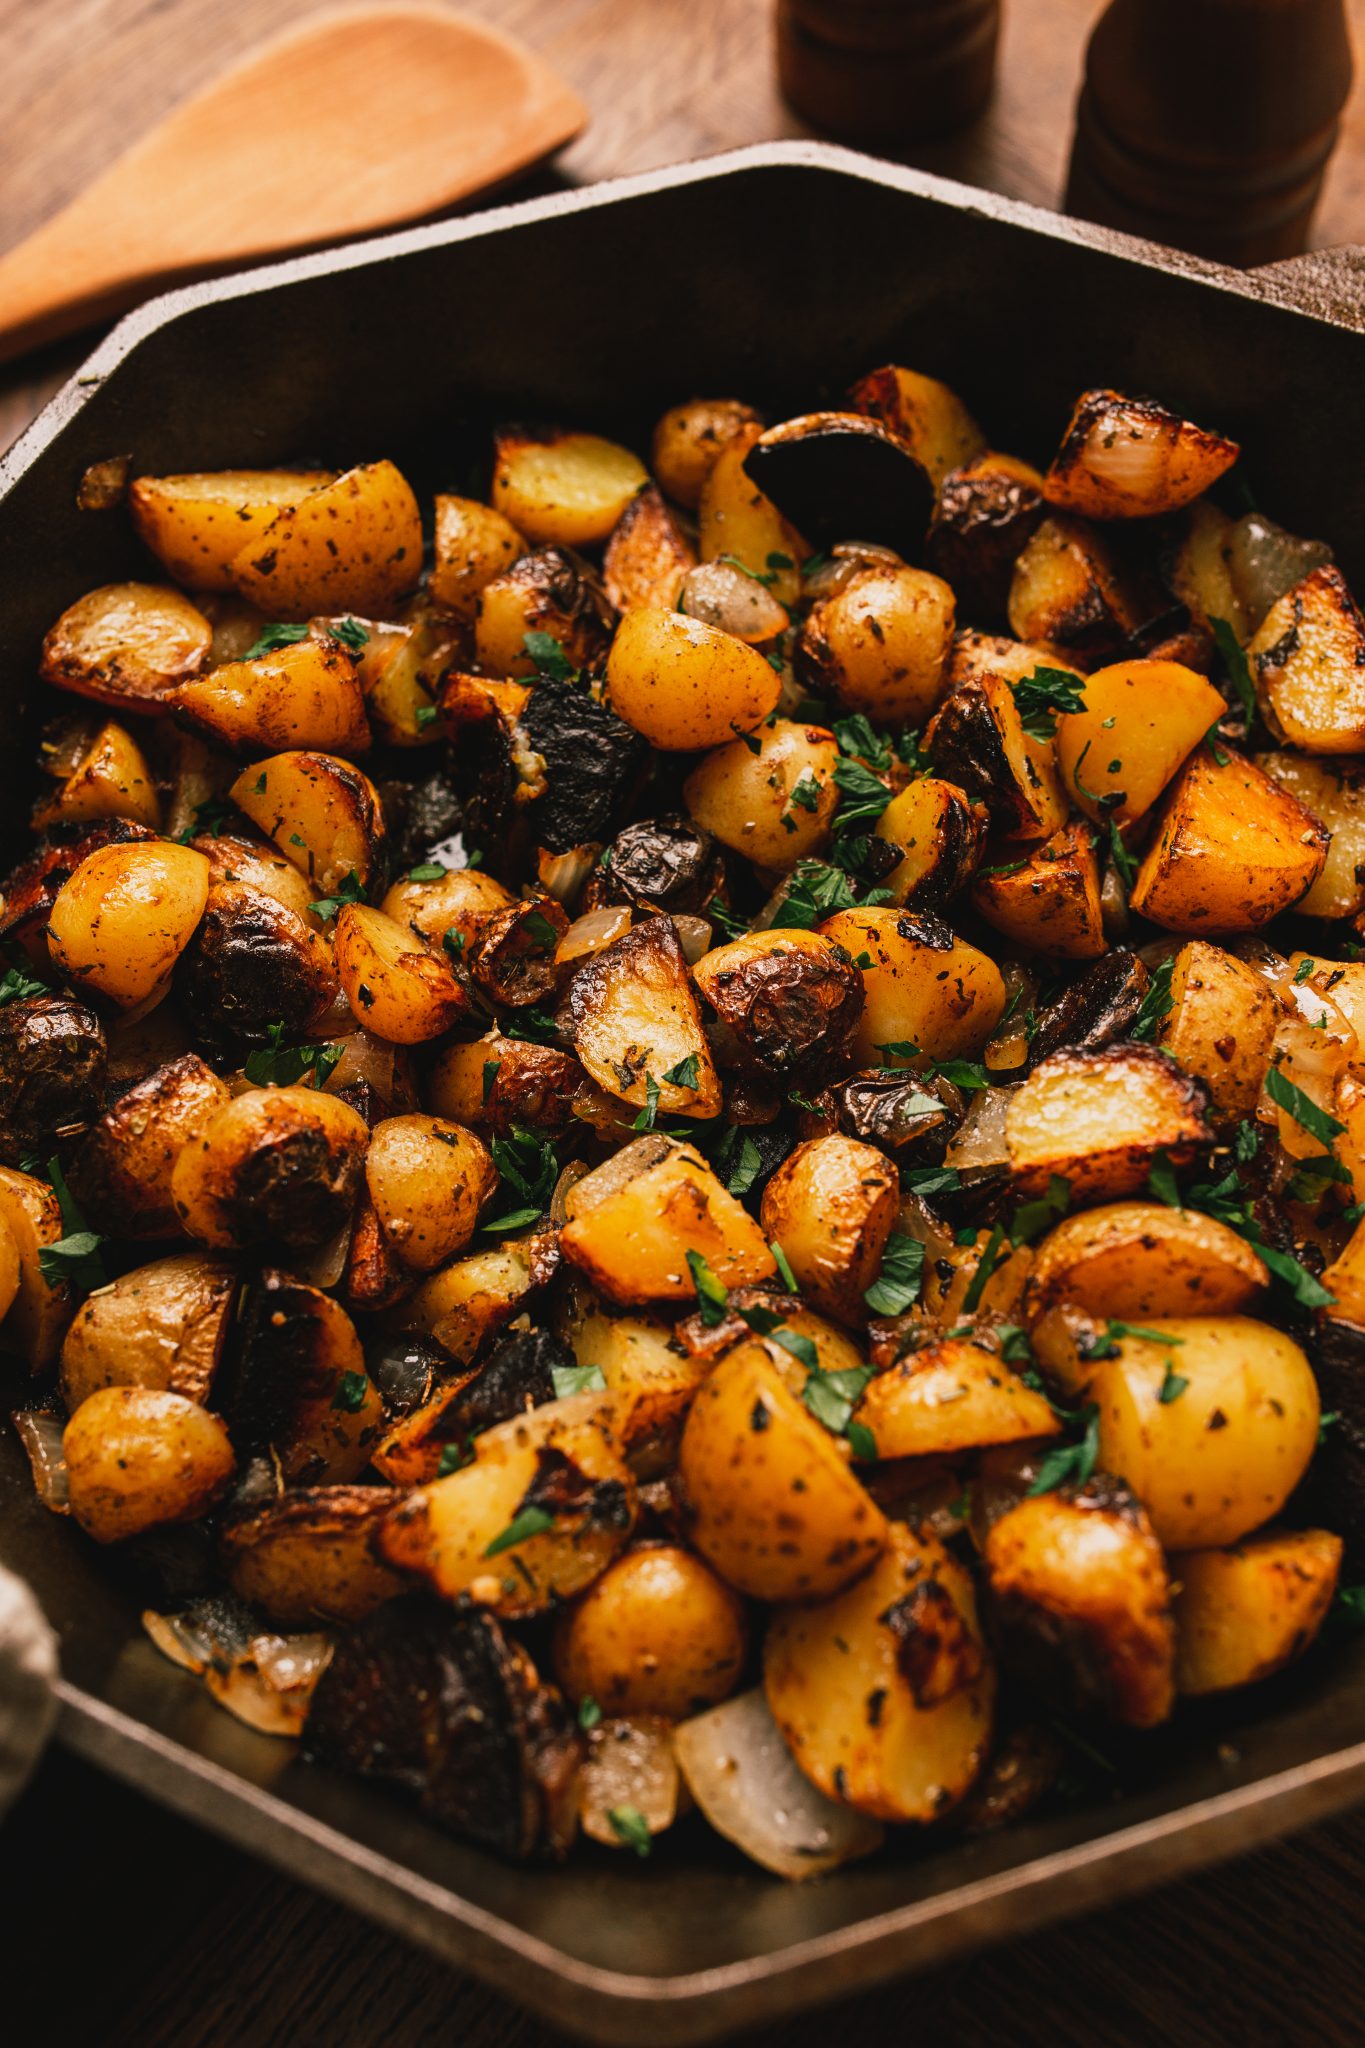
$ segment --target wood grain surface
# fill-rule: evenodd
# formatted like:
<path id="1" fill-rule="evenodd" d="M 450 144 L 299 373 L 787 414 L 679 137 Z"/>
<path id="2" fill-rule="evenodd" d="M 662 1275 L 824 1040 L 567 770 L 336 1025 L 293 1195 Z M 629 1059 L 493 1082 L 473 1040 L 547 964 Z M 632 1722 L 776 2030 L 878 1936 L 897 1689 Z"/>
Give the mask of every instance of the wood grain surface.
<path id="1" fill-rule="evenodd" d="M 54 1752 L 0 1835 L 4 2038 L 56 2048 L 349 2048 L 559 2048 L 563 2037 L 395 1939 Z M 1365 1815 L 1307 1832 L 1290 1843 L 975 1960 L 749 2039 L 746 2048 L 815 2048 L 832 2036 L 965 2048 L 1353 2048 L 1365 2038 L 1365 1946 L 1358 1937 L 1365 1884 Z M 149 123 L 254 40 L 313 10 L 307 0 L 0 0 L 0 250 L 39 224 Z M 780 103 L 772 79 L 768 0 L 465 0 L 469 10 L 523 36 L 559 67 L 590 104 L 592 125 L 561 161 L 563 174 L 580 181 L 801 131 Z M 1008 0 L 996 104 L 973 133 L 918 155 L 926 166 L 1047 205 L 1058 201 L 1081 53 L 1098 0 Z M 1318 245 L 1365 240 L 1365 88 L 1354 98 L 1317 222 Z M 0 446 L 18 432 L 82 354 L 73 346 L 13 367 L 0 378 Z"/>

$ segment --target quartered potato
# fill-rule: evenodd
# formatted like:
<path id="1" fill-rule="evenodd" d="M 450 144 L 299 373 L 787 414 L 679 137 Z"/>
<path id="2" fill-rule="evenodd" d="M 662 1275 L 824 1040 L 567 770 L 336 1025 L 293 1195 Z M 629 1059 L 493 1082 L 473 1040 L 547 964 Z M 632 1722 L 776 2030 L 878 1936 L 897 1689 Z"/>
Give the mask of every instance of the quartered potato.
<path id="1" fill-rule="evenodd" d="M 1294 796 L 1250 762 L 1229 751 L 1200 748 L 1192 755 L 1171 788 L 1150 845 L 1134 880 L 1130 906 L 1166 929 L 1178 932 L 1238 932 L 1254 930 L 1299 902 L 1321 874 L 1327 851 L 1327 833 Z"/>
<path id="2" fill-rule="evenodd" d="M 917 726 L 925 722 L 943 694 L 955 622 L 955 605 L 951 587 L 932 573 L 897 563 L 867 567 L 850 578 L 836 594 L 812 607 L 796 647 L 799 674 L 811 688 L 833 698 L 841 709 Z"/>
<path id="3" fill-rule="evenodd" d="M 820 1308 L 842 1321 L 860 1323 L 866 1315 L 864 1295 L 875 1279 L 899 1208 L 899 1184 L 894 1168 L 877 1148 L 840 1136 L 828 1136 L 798 1146 L 767 1182 L 761 1208 L 762 1227 L 770 1240 L 780 1244 L 801 1290 Z"/>
<path id="4" fill-rule="evenodd" d="M 1264 1533 L 1229 1548 L 1187 1551 L 1172 1560 L 1178 1582 L 1173 1610 L 1177 1634 L 1176 1689 L 1183 1695 L 1209 1695 L 1259 1681 L 1299 1656 L 1316 1637 L 1335 1594 L 1342 1555 L 1341 1538 L 1320 1529 Z"/>
<path id="5" fill-rule="evenodd" d="M 1353 758 L 1319 758 L 1285 750 L 1256 754 L 1255 765 L 1291 793 L 1330 836 L 1324 866 L 1297 907 L 1303 916 L 1326 919 L 1358 915 L 1365 907 L 1365 765 Z"/>
<path id="6" fill-rule="evenodd" d="M 659 1113 L 711 1118 L 720 1111 L 721 1087 L 674 925 L 668 918 L 644 920 L 576 970 L 565 1001 L 576 1055 L 592 1079 L 608 1093 L 641 1110 L 654 1103 Z"/>
<path id="7" fill-rule="evenodd" d="M 634 496 L 649 480 L 645 468 L 627 448 L 592 434 L 509 426 L 494 434 L 493 507 L 534 545 L 553 543 L 576 548 L 606 540 Z"/>
<path id="8" fill-rule="evenodd" d="M 1011 1096 L 1004 1121 L 1008 1166 L 1020 1186 L 1042 1193 L 1054 1175 L 1067 1180 L 1073 1202 L 1105 1200 L 1138 1191 L 1161 1156 L 1180 1164 L 1209 1138 L 1203 1090 L 1170 1061 L 1143 1045 L 1124 1045 L 1093 1054 L 1061 1052 L 1044 1061 Z"/>
<path id="9" fill-rule="evenodd" d="M 1070 1303 L 1098 1317 L 1145 1321 L 1153 1317 L 1230 1314 L 1251 1308 L 1264 1293 L 1269 1277 L 1260 1256 L 1227 1225 L 1206 1214 L 1149 1201 L 1127 1201 L 1094 1208 L 1061 1221 L 1036 1248 L 1025 1302 L 1030 1319 L 1061 1303 Z"/>
<path id="10" fill-rule="evenodd" d="M 796 928 L 753 932 L 704 953 L 696 962 L 692 974 L 723 1063 L 753 1076 L 810 1086 L 829 1078 L 846 1063 L 863 1005 L 863 987 L 857 966 L 835 939 Z"/>
<path id="11" fill-rule="evenodd" d="M 1050 837 L 1064 825 L 1068 802 L 1057 767 L 1053 742 L 1026 731 L 1011 682 L 989 670 L 961 681 L 944 702 L 923 737 L 934 771 L 986 806 L 995 828 L 1010 838 L 1030 840 Z"/>
<path id="12" fill-rule="evenodd" d="M 787 607 L 799 596 L 802 564 L 811 552 L 805 540 L 747 472 L 745 461 L 749 451 L 764 430 L 757 418 L 734 434 L 711 463 L 703 481 L 697 506 L 700 556 L 704 563 L 724 558 L 763 580 L 777 601 Z"/>
<path id="13" fill-rule="evenodd" d="M 348 756 L 369 750 L 370 734 L 355 658 L 338 642 L 309 638 L 239 662 L 219 665 L 209 674 L 178 686 L 168 697 L 169 704 L 213 740 L 233 751 L 259 753 L 301 747 L 331 749 Z"/>
<path id="14" fill-rule="evenodd" d="M 59 1372 L 63 1398 L 72 1413 L 92 1394 L 105 1387 L 136 1386 L 169 1391 L 206 1403 L 228 1336 L 237 1289 L 236 1273 L 229 1262 L 198 1252 L 174 1254 L 135 1269 L 89 1297 L 69 1325 L 62 1346 Z"/>
<path id="15" fill-rule="evenodd" d="M 88 1395 L 70 1419 L 63 1440 L 71 1513 L 84 1531 L 102 1543 L 122 1541 L 159 1525 L 192 1520 L 204 1514 L 227 1488 L 236 1465 L 224 1420 L 189 1398 L 167 1390 L 112 1384 Z"/>
<path id="16" fill-rule="evenodd" d="M 951 782 L 927 775 L 913 782 L 892 799 L 876 823 L 875 835 L 897 849 L 899 863 L 888 871 L 884 884 L 894 904 L 936 909 L 968 884 L 980 861 L 986 821 L 985 807 L 971 800 L 966 792 Z"/>
<path id="17" fill-rule="evenodd" d="M 760 868 L 777 869 L 818 853 L 825 847 L 840 795 L 833 776 L 839 754 L 832 732 L 778 717 L 763 721 L 756 731 L 713 748 L 692 771 L 683 788 L 689 815 L 725 846 L 755 862 Z"/>
<path id="18" fill-rule="evenodd" d="M 540 662 L 527 646 L 528 633 L 546 634 L 558 646 L 567 662 L 576 668 L 599 662 L 611 638 L 614 613 L 594 569 L 578 555 L 563 547 L 547 547 L 519 555 L 509 567 L 482 584 L 474 604 L 474 652 L 484 672 L 495 676 L 534 677 Z"/>
<path id="19" fill-rule="evenodd" d="M 249 535 L 228 568 L 236 589 L 271 619 L 304 619 L 319 613 L 351 613 L 380 618 L 390 604 L 415 586 L 421 573 L 423 548 L 420 512 L 410 485 L 391 462 L 381 461 L 352 469 L 280 508 L 262 531 Z"/>
<path id="20" fill-rule="evenodd" d="M 1006 841 L 996 850 L 1002 858 L 986 858 L 977 869 L 971 899 L 981 916 L 1007 939 L 1023 949 L 1065 960 L 1096 960 L 1106 952 L 1101 874 L 1092 829 L 1077 819 L 1043 842 L 1020 849 Z"/>
<path id="21" fill-rule="evenodd" d="M 677 608 L 684 577 L 697 563 L 696 553 L 655 485 L 645 483 L 629 502 L 612 532 L 604 554 L 603 575 L 607 597 L 619 612 L 638 606 Z"/>
<path id="22" fill-rule="evenodd" d="M 1186 1071 L 1205 1082 L 1215 1116 L 1222 1123 L 1253 1114 L 1275 1035 L 1278 1008 L 1272 988 L 1235 954 L 1198 938 L 1183 946 L 1175 957 L 1169 984 L 1171 1007 L 1158 1027 L 1158 1039 Z"/>
<path id="23" fill-rule="evenodd" d="M 171 1197 L 185 1231 L 204 1245 L 226 1248 L 254 1244 L 300 1247 L 321 1244 L 345 1221 L 357 1189 L 370 1135 L 362 1117 L 347 1103 L 306 1085 L 252 1089 L 234 1098 L 201 1125 L 179 1151 L 171 1176 Z"/>
<path id="24" fill-rule="evenodd" d="M 1081 691 L 1085 709 L 1059 718 L 1056 749 L 1061 782 L 1079 808 L 1096 823 L 1128 824 L 1151 809 L 1183 761 L 1228 709 L 1224 699 L 1206 678 L 1174 661 L 1140 660 L 1096 670 L 1086 678 Z"/>
<path id="25" fill-rule="evenodd" d="M 397 1044 L 416 1044 L 436 1037 L 470 1013 L 471 1000 L 444 953 L 437 953 L 396 920 L 365 904 L 347 903 L 338 911 L 334 938 L 337 974 L 358 1025 L 384 1039 Z"/>
<path id="26" fill-rule="evenodd" d="M 45 682 L 126 712 L 155 712 L 179 683 L 199 673 L 209 655 L 213 629 L 199 610 L 181 593 L 169 587 L 133 582 L 102 587 L 82 598 L 65 611 L 44 640 L 40 671 Z"/>
<path id="27" fill-rule="evenodd" d="M 1011 633 L 1020 641 L 1053 643 L 1074 657 L 1096 664 L 1117 654 L 1121 645 L 1142 623 L 1137 599 L 1127 585 L 1107 541 L 1078 519 L 1049 517 L 1036 529 L 1015 562 L 1006 609 Z"/>
<path id="28" fill-rule="evenodd" d="M 689 1300 L 696 1290 L 687 1253 L 704 1259 L 722 1286 L 737 1286 L 770 1278 L 776 1263 L 758 1225 L 689 1144 L 660 1135 L 639 1138 L 574 1184 L 566 1198 L 566 1222 L 560 1238 L 561 1248 L 603 1294 L 623 1305 Z"/>
<path id="29" fill-rule="evenodd" d="M 124 1011 L 156 1000 L 165 993 L 174 966 L 195 933 L 208 901 L 209 864 L 202 854 L 170 841 L 105 846 L 89 855 L 64 884 L 51 907 L 47 938 L 55 967 L 77 985 Z"/>
<path id="30" fill-rule="evenodd" d="M 936 917 L 886 908 L 839 912 L 820 925 L 820 935 L 842 946 L 863 973 L 864 1005 L 853 1046 L 854 1059 L 867 1064 L 895 1063 L 909 1056 L 899 1050 L 908 1042 L 934 1059 L 978 1055 L 996 1028 L 1006 1001 L 1003 979 L 994 963 L 976 948 L 962 942 Z"/>
<path id="31" fill-rule="evenodd" d="M 1340 572 L 1330 565 L 1317 568 L 1272 605 L 1246 649 L 1271 731 L 1288 745 L 1312 755 L 1365 753 L 1365 622 Z"/>
<path id="32" fill-rule="evenodd" d="M 193 591 L 231 592 L 236 588 L 231 566 L 246 544 L 260 537 L 280 512 L 297 505 L 302 498 L 334 479 L 329 471 L 222 471 L 135 478 L 128 487 L 128 505 L 136 531 L 178 583 Z"/>
<path id="33" fill-rule="evenodd" d="M 406 1589 L 404 1580 L 374 1557 L 371 1538 L 393 1508 L 392 1494 L 386 1487 L 329 1485 L 302 1487 L 229 1519 L 220 1540 L 224 1565 L 231 1588 L 280 1628 L 310 1628 L 319 1624 L 356 1622 Z"/>
<path id="34" fill-rule="evenodd" d="M 34 811 L 34 828 L 106 818 L 129 818 L 156 831 L 160 826 L 161 806 L 155 779 L 140 746 L 124 728 L 111 721 L 95 731 L 87 746 L 82 744 L 57 790 Z"/>
<path id="35" fill-rule="evenodd" d="M 690 510 L 696 510 L 705 484 L 719 456 L 748 430 L 761 430 L 762 422 L 751 407 L 736 399 L 697 399 L 671 408 L 657 421 L 652 438 L 651 466 L 664 492 L 677 503 Z"/>
<path id="36" fill-rule="evenodd" d="M 855 1410 L 857 1420 L 872 1432 L 879 1458 L 956 1456 L 990 1445 L 1055 1436 L 1061 1425 L 1046 1398 L 1031 1388 L 995 1353 L 964 1338 L 948 1337 L 917 1351 L 872 1380 Z"/>
<path id="37" fill-rule="evenodd" d="M 987 438 L 961 399 L 943 382 L 902 366 L 888 365 L 869 372 L 852 387 L 849 397 L 856 407 L 879 420 L 907 443 L 938 488 L 949 473 L 983 454 Z"/>
<path id="38" fill-rule="evenodd" d="M 451 495 L 439 495 L 435 501 L 435 559 L 430 579 L 430 593 L 439 604 L 462 616 L 472 616 L 477 598 L 486 585 L 509 568 L 528 549 L 524 537 L 503 513 L 478 501 Z"/>
<path id="39" fill-rule="evenodd" d="M 268 836 L 316 888 L 321 899 L 350 878 L 364 888 L 381 873 L 385 842 L 383 811 L 378 792 L 367 777 L 351 763 L 323 751 L 301 750 L 281 752 L 243 771 L 232 785 L 231 800 Z"/>
<path id="40" fill-rule="evenodd" d="M 0 1166 L 0 1222 L 5 1233 L 0 1253 L 7 1303 L 0 1324 L 0 1349 L 16 1355 L 36 1373 L 51 1365 L 57 1354 L 74 1306 L 70 1285 L 60 1268 L 43 1261 L 42 1253 L 64 1237 L 64 1223 L 58 1199 L 51 1186 L 25 1171 Z"/>

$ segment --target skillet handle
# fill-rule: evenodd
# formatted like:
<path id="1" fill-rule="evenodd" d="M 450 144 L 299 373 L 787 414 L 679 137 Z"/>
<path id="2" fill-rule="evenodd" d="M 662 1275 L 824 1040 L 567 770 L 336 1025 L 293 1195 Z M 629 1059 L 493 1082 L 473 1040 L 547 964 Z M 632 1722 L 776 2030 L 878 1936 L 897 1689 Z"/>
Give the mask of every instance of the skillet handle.
<path id="1" fill-rule="evenodd" d="M 1365 246 L 1348 245 L 1312 252 L 1246 272 L 1248 281 L 1274 301 L 1360 332 L 1365 332 Z"/>

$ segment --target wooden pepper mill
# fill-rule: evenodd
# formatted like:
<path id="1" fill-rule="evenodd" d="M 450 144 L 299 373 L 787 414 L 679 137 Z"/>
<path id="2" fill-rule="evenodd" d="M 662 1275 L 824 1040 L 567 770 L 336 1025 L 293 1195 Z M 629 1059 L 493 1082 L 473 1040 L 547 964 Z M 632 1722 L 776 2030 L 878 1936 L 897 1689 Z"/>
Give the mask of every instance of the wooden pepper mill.
<path id="1" fill-rule="evenodd" d="M 1256 265 L 1302 252 L 1351 81 L 1352 63 L 1344 0 L 1112 0 L 1090 37 L 1065 204 L 1072 214 L 1149 236 L 1230 264 Z"/>
<path id="2" fill-rule="evenodd" d="M 988 101 L 993 84 L 1001 0 L 777 0 L 778 81 L 792 109 L 812 126 L 843 141 L 889 150 L 952 131 L 976 118 Z"/>

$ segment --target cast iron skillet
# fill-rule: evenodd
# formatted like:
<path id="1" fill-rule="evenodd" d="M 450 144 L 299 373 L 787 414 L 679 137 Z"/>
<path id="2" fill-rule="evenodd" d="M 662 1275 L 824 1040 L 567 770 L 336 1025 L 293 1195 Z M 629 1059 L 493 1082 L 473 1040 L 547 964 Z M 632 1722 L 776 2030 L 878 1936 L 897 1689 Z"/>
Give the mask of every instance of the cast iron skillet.
<path id="1" fill-rule="evenodd" d="M 1256 497 L 1291 529 L 1329 536 L 1349 580 L 1365 580 L 1365 257 L 1346 251 L 1246 277 L 919 174 L 812 144 L 763 147 L 316 256 L 169 294 L 123 322 L 0 465 L 1 776 L 23 773 L 16 733 L 42 633 L 67 602 L 94 584 L 148 571 L 123 517 L 76 512 L 75 485 L 92 460 L 128 453 L 137 472 L 267 464 L 306 455 L 340 464 L 391 454 L 421 487 L 467 487 L 491 416 L 537 416 L 637 436 L 663 406 L 695 392 L 745 395 L 779 416 L 836 396 L 854 374 L 892 358 L 949 379 L 1003 447 L 1038 458 L 1057 443 L 1073 395 L 1097 383 L 1148 393 L 1246 442 Z M 766 1878 L 696 1823 L 663 1840 L 647 1868 L 602 1850 L 561 1871 L 512 1869 L 442 1836 L 388 1794 L 312 1768 L 231 1720 L 141 1636 L 135 1597 L 112 1579 L 109 1561 L 37 1505 L 16 1441 L 0 1435 L 0 1557 L 31 1580 L 63 1639 L 63 1739 L 151 1794 L 499 1985 L 563 2025 L 608 2042 L 697 2042 L 1126 1894 L 1316 1819 L 1365 1794 L 1365 1643 L 1319 1648 L 1295 1671 L 1246 1700 L 1192 1716 L 1140 1746 L 1134 1772 L 1051 1817 L 975 1843 L 939 1834 L 802 1888 Z"/>

